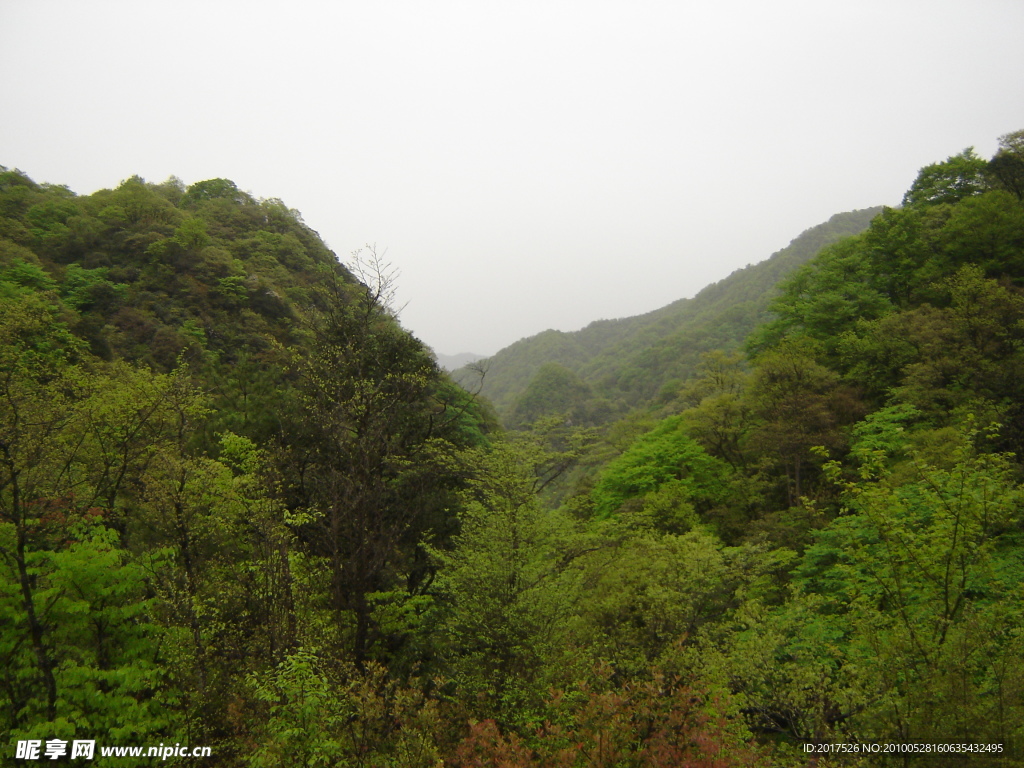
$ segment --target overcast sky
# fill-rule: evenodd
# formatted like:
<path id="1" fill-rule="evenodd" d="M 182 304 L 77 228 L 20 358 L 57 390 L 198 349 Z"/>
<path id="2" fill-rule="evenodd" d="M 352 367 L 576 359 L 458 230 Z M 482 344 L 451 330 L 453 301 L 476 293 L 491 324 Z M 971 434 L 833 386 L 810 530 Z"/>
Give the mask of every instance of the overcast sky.
<path id="1" fill-rule="evenodd" d="M 187 183 L 224 176 L 259 198 L 278 197 L 301 213 L 343 260 L 366 243 L 376 244 L 398 270 L 403 324 L 441 353 L 488 353 L 547 328 L 574 330 L 596 319 L 639 315 L 687 295 L 787 245 L 798 233 L 840 211 L 898 202 L 920 167 L 972 146 L 986 158 L 996 150 L 998 136 L 1024 127 L 1024 3 L 1020 0 L 798 0 L 578 2 L 312 2 L 0 0 L 0 163 L 86 195 L 136 174 L 156 183 L 174 174 Z"/>

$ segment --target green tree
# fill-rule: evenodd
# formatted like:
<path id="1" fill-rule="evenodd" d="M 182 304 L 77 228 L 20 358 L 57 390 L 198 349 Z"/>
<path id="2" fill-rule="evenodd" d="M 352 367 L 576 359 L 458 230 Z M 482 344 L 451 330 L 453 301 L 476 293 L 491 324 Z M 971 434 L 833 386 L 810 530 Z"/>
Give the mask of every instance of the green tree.
<path id="1" fill-rule="evenodd" d="M 950 203 L 955 203 L 967 197 L 982 193 L 987 188 L 986 173 L 987 164 L 982 158 L 978 157 L 972 148 L 967 148 L 960 153 L 949 157 L 946 161 L 932 164 L 921 169 L 916 179 L 902 200 L 905 206 L 917 206 Z"/>
<path id="2" fill-rule="evenodd" d="M 119 367 L 99 372 L 78 361 L 85 353 L 45 301 L 32 295 L 5 303 L 0 322 L 0 576 L 5 631 L 1 650 L 8 672 L 2 689 L 5 730 L 38 735 L 169 733 L 177 721 L 159 692 L 163 678 L 159 650 L 160 633 L 152 619 L 152 603 L 144 577 L 156 567 L 150 562 L 133 560 L 124 547 L 126 489 L 140 482 L 152 453 L 169 378 Z"/>
<path id="3" fill-rule="evenodd" d="M 1009 456 L 983 453 L 975 447 L 980 434 L 970 431 L 957 437 L 941 466 L 925 461 L 900 429 L 902 420 L 887 417 L 870 420 L 860 430 L 853 452 L 860 464 L 859 479 L 845 482 L 848 513 L 833 522 L 807 551 L 797 581 L 806 592 L 826 598 L 815 610 L 824 622 L 832 615 L 832 644 L 842 649 L 831 668 L 855 688 L 859 711 L 844 710 L 851 721 L 845 725 L 833 715 L 831 724 L 881 740 L 917 741 L 975 739 L 1017 744 L 1024 734 L 1024 681 L 1015 662 L 1022 650 L 1018 627 L 1024 605 L 1016 586 L 1022 574 L 1017 542 L 1022 495 Z M 892 462 L 894 449 L 906 457 Z"/>
<path id="4" fill-rule="evenodd" d="M 987 172 L 997 185 L 1016 196 L 1018 200 L 1024 199 L 1024 130 L 1020 130 L 1005 135 L 999 138 L 999 149 L 988 165 Z"/>
<path id="5" fill-rule="evenodd" d="M 311 328 L 312 350 L 298 365 L 300 409 L 286 428 L 281 470 L 290 484 L 289 506 L 310 514 L 299 534 L 310 552 L 330 563 L 329 598 L 349 650 L 358 662 L 365 661 L 376 631 L 369 595 L 402 586 L 411 593 L 419 591 L 430 570 L 419 548 L 422 539 L 447 536 L 453 523 L 449 507 L 459 480 L 453 460 L 454 441 L 467 434 L 464 429 L 465 405 L 443 397 L 440 373 L 427 348 L 399 327 L 387 305 L 388 285 L 354 286 L 338 280 L 324 287 Z"/>
<path id="6" fill-rule="evenodd" d="M 547 362 L 540 367 L 522 394 L 513 405 L 509 419 L 511 424 L 521 427 L 535 422 L 538 418 L 557 415 L 581 424 L 587 422 L 586 403 L 593 396 L 590 389 L 576 373 L 554 362 Z"/>
<path id="7" fill-rule="evenodd" d="M 244 194 L 240 191 L 235 183 L 227 179 L 217 178 L 194 183 L 187 188 L 180 202 L 182 207 L 189 207 L 205 201 L 217 199 L 240 200 Z"/>
<path id="8" fill-rule="evenodd" d="M 680 415 L 665 419 L 651 431 L 638 438 L 621 456 L 609 463 L 600 476 L 592 492 L 597 515 L 602 518 L 614 514 L 628 499 L 639 499 L 656 492 L 670 484 L 679 503 L 691 504 L 699 511 L 705 511 L 725 497 L 729 468 L 726 463 L 710 456 L 687 434 L 684 420 Z"/>
<path id="9" fill-rule="evenodd" d="M 680 646 L 693 645 L 702 637 L 728 622 L 751 598 L 770 599 L 771 588 L 767 586 L 793 556 L 785 551 L 770 552 L 757 544 L 726 548 L 718 538 L 700 527 L 681 535 L 663 534 L 647 525 L 611 526 L 602 537 L 594 536 L 592 547 L 576 562 L 586 589 L 576 610 L 578 615 L 573 637 L 581 655 L 589 656 L 597 662 L 611 664 L 617 675 L 629 679 L 643 679 L 652 664 L 666 664 L 680 656 Z"/>
<path id="10" fill-rule="evenodd" d="M 567 662 L 565 646 L 567 623 L 573 613 L 577 590 L 576 575 L 569 567 L 576 553 L 577 544 L 573 522 L 561 514 L 541 509 L 536 495 L 537 467 L 549 464 L 548 452 L 525 435 L 514 443 L 500 442 L 491 448 L 471 451 L 465 459 L 473 477 L 464 493 L 459 532 L 454 536 L 451 549 L 431 549 L 440 566 L 432 592 L 437 597 L 435 648 L 441 659 L 443 673 L 457 685 L 462 699 L 472 704 L 479 715 L 521 724 L 536 716 L 552 676 L 559 674 L 556 662 Z"/>
<path id="11" fill-rule="evenodd" d="M 679 398 L 689 406 L 682 414 L 688 433 L 713 456 L 723 460 L 737 470 L 746 468 L 749 458 L 748 438 L 754 423 L 754 417 L 745 394 L 749 383 L 749 375 L 742 357 L 737 353 L 712 352 L 705 355 L 698 370 L 698 377 L 683 389 Z"/>
<path id="12" fill-rule="evenodd" d="M 118 547 L 116 533 L 101 524 L 99 516 L 79 522 L 68 521 L 60 504 L 53 504 L 42 524 L 54 530 L 59 524 L 71 540 L 58 549 L 36 549 L 25 554 L 33 579 L 32 592 L 33 614 L 23 610 L 27 603 L 14 593 L 15 575 L 4 567 L 0 606 L 6 629 L 0 642 L 5 671 L 1 711 L 4 730 L 23 738 L 129 738 L 180 736 L 174 689 L 168 688 L 161 650 L 162 631 L 154 622 L 153 598 L 147 596 L 147 575 L 162 564 L 157 560 L 132 561 L 130 554 Z M 5 526 L 0 532 L 4 554 L 17 549 L 17 532 Z M 32 622 L 37 622 L 40 634 L 34 659 L 24 638 L 32 634 Z M 38 685 L 41 670 L 46 690 L 51 685 L 58 694 L 54 704 Z"/>
<path id="13" fill-rule="evenodd" d="M 800 504 L 816 462 L 811 449 L 821 445 L 835 450 L 843 446 L 844 440 L 839 425 L 854 421 L 859 414 L 859 405 L 853 394 L 840 385 L 838 375 L 814 360 L 815 345 L 806 338 L 794 337 L 763 353 L 755 359 L 749 396 L 759 424 L 750 438 L 762 455 L 781 466 L 785 474 L 785 503 L 789 508 Z"/>
<path id="14" fill-rule="evenodd" d="M 276 768 L 282 764 L 307 768 L 345 766 L 356 768 L 433 768 L 440 763 L 435 733 L 439 730 L 437 702 L 427 698 L 418 690 L 401 686 L 389 679 L 386 668 L 373 664 L 362 670 L 347 664 L 330 663 L 316 652 L 300 649 L 290 654 L 272 670 L 250 676 L 249 685 L 254 694 L 258 716 L 252 723 L 253 742 L 245 763 L 253 768 Z"/>

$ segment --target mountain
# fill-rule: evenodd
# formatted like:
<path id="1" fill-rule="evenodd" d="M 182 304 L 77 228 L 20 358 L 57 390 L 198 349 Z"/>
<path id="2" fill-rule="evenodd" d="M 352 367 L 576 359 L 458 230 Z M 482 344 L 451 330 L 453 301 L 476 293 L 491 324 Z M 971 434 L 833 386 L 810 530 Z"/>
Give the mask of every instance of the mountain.
<path id="1" fill-rule="evenodd" d="M 1024 734 L 1024 591 L 1024 136 L 1024 130 L 1002 138 L 991 163 L 967 151 L 922 169 L 900 208 L 885 208 L 864 232 L 809 254 L 867 220 L 873 211 L 838 216 L 770 259 L 654 313 L 521 342 L 537 367 L 511 405 L 508 423 L 532 427 L 507 433 L 439 368 L 431 351 L 401 328 L 388 304 L 389 282 L 370 260 L 345 269 L 295 212 L 272 200 L 256 200 L 225 179 L 153 185 L 138 179 L 83 197 L 0 167 L 0 618 L 0 726 L 27 760 L 67 756 L 68 739 L 102 744 L 188 744 L 227 768 L 283 765 L 468 766 L 505 765 L 796 766 L 810 742 L 965 744 L 979 749 L 955 757 L 958 766 L 1017 765 Z M 607 430 L 586 429 L 634 403 L 639 406 Z"/>
<path id="2" fill-rule="evenodd" d="M 465 352 L 453 355 L 440 354 L 435 351 L 435 356 L 441 368 L 450 372 L 471 364 L 479 360 L 483 359 L 484 356 L 475 353 Z"/>
<path id="3" fill-rule="evenodd" d="M 10 734 L 72 734 L 81 739 L 103 738 L 119 729 L 147 740 L 184 741 L 184 725 L 203 721 L 201 741 L 226 730 L 230 698 L 258 669 L 272 670 L 311 637 L 299 612 L 333 616 L 337 626 L 314 640 L 356 665 L 390 643 L 366 595 L 425 589 L 433 567 L 422 547 L 447 546 L 458 527 L 457 494 L 465 480 L 457 456 L 484 443 L 473 401 L 441 372 L 427 347 L 400 327 L 388 303 L 389 283 L 371 259 L 346 269 L 300 216 L 277 200 L 256 200 L 227 179 L 151 184 L 135 176 L 115 188 L 83 196 L 0 166 L 0 656 L 6 671 L 0 690 L 0 731 Z M 247 763 L 217 756 L 219 766 Z"/>
<path id="4" fill-rule="evenodd" d="M 469 368 L 463 368 L 453 374 L 457 381 L 472 392 L 478 390 L 491 401 L 507 425 L 538 415 L 536 400 L 545 392 L 530 392 L 531 385 L 547 392 L 559 368 L 563 388 L 570 386 L 566 373 L 574 380 L 579 418 L 597 424 L 655 399 L 663 389 L 691 376 L 702 353 L 716 349 L 736 349 L 753 329 L 769 318 L 768 306 L 779 282 L 831 243 L 863 231 L 882 210 L 881 206 L 833 215 L 828 221 L 807 230 L 765 261 L 746 267 L 703 289 L 693 299 L 682 299 L 643 315 L 613 320 L 599 320 L 576 332 L 549 330 L 517 342 Z"/>

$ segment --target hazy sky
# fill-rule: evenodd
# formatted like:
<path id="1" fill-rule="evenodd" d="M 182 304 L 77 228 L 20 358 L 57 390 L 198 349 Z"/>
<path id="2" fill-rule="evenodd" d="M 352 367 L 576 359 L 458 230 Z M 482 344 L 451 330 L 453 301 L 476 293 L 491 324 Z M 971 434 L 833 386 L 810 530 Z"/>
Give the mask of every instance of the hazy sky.
<path id="1" fill-rule="evenodd" d="M 312 2 L 0 0 L 0 163 L 86 195 L 136 174 L 156 183 L 176 174 L 187 184 L 213 177 L 227 177 L 257 197 L 279 197 L 302 214 L 341 258 L 371 242 L 399 269 L 403 324 L 440 352 L 490 352 L 550 327 L 572 331 L 596 319 L 634 315 L 663 306 L 783 247 L 796 235 L 839 211 L 898 202 L 920 168 L 972 145 L 987 158 L 1001 135 L 1024 127 L 1024 2 L 1020 0 L 752 0 L 720 2 L 523 2 Z"/>

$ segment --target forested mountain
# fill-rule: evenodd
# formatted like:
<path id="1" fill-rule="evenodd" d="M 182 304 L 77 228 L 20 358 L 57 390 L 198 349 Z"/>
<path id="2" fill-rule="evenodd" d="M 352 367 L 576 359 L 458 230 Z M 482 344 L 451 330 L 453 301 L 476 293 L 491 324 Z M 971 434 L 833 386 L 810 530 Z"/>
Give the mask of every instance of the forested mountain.
<path id="1" fill-rule="evenodd" d="M 450 509 L 465 481 L 454 455 L 486 442 L 476 405 L 440 372 L 428 348 L 400 328 L 388 310 L 389 284 L 371 255 L 354 265 L 366 282 L 355 279 L 296 214 L 277 200 L 256 200 L 227 180 L 153 185 L 136 178 L 85 197 L 5 169 L 0 174 L 0 559 L 3 580 L 0 589 L 0 732 L 25 739 L 114 738 L 122 743 L 188 740 L 221 743 L 232 730 L 231 702 L 241 695 L 264 712 L 271 706 L 250 676 L 271 670 L 313 645 L 363 668 L 391 642 L 372 615 L 383 603 L 372 594 L 418 594 L 433 572 L 422 547 L 448 543 L 456 521 Z"/>
<path id="2" fill-rule="evenodd" d="M 830 243 L 865 230 L 872 218 L 883 210 L 879 207 L 839 214 L 797 236 L 789 246 L 762 262 L 736 271 L 728 277 L 703 289 L 693 299 L 682 299 L 644 315 L 614 320 L 599 320 L 576 332 L 549 331 L 516 342 L 488 359 L 455 374 L 457 380 L 472 391 L 480 390 L 508 425 L 528 424 L 539 416 L 571 410 L 577 423 L 605 423 L 654 398 L 666 387 L 670 388 L 694 374 L 701 355 L 712 350 L 738 350 L 749 332 L 769 318 L 768 305 L 780 280 L 803 264 Z"/>
<path id="3" fill-rule="evenodd" d="M 0 174 L 0 726 L 4 764 L 69 756 L 76 741 L 95 740 L 97 767 L 125 764 L 108 749 L 183 745 L 159 756 L 166 765 L 196 765 L 191 748 L 210 748 L 204 764 L 240 767 L 563 768 L 1024 765 L 1024 131 L 1005 136 L 990 161 L 968 150 L 922 169 L 899 209 L 884 209 L 863 232 L 834 242 L 783 280 L 762 324 L 746 340 L 703 353 L 690 376 L 659 388 L 657 401 L 601 428 L 580 425 L 571 412 L 594 385 L 566 366 L 537 369 L 566 409 L 503 432 L 480 404 L 440 372 L 429 350 L 400 327 L 389 309 L 387 272 L 371 259 L 342 268 L 295 212 L 239 192 L 230 181 L 149 184 L 139 179 L 84 197 L 7 170 Z"/>

